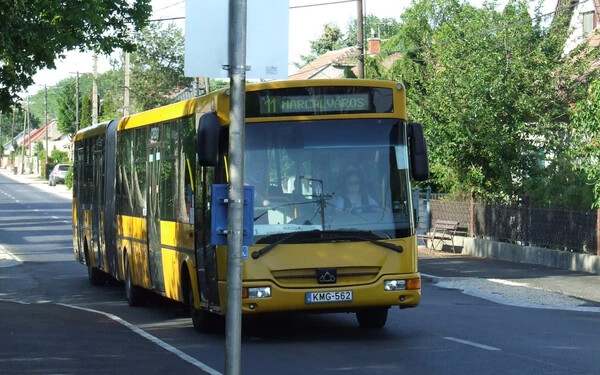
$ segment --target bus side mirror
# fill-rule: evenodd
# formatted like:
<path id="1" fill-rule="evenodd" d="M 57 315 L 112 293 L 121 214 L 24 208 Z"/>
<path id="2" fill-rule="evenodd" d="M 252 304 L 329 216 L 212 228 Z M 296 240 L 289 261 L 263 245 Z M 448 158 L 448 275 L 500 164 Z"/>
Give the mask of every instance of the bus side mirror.
<path id="1" fill-rule="evenodd" d="M 421 123 L 408 123 L 408 131 L 410 151 L 411 174 L 413 179 L 417 181 L 424 181 L 429 179 L 429 171 L 427 147 L 425 138 L 423 133 L 423 129 Z"/>
<path id="2" fill-rule="evenodd" d="M 196 150 L 198 157 L 199 166 L 216 166 L 218 159 L 218 151 L 220 129 L 220 125 L 217 116 L 213 113 L 205 113 L 200 117 L 196 135 Z"/>

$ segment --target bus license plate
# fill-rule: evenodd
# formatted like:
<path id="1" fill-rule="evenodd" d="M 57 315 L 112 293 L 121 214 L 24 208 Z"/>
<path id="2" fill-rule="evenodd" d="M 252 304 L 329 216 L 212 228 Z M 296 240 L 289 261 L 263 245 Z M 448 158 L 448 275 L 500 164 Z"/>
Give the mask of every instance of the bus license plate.
<path id="1" fill-rule="evenodd" d="M 337 291 L 333 292 L 306 292 L 306 304 L 321 303 L 347 302 L 351 302 L 353 299 L 353 291 Z"/>

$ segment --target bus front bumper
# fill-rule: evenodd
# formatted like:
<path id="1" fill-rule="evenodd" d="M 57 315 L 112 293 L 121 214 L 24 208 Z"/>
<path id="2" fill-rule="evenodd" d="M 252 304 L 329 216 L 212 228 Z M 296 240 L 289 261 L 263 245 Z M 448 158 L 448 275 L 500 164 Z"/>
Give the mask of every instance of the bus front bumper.
<path id="1" fill-rule="evenodd" d="M 310 311 L 353 312 L 372 307 L 393 306 L 400 306 L 400 308 L 415 307 L 419 305 L 421 295 L 420 276 L 417 272 L 413 274 L 385 275 L 373 283 L 365 285 L 345 286 L 325 286 L 321 285 L 307 288 L 284 288 L 270 281 L 243 282 L 243 295 L 248 295 L 248 290 L 257 291 L 242 299 L 242 314 L 252 314 L 294 311 Z M 419 280 L 410 284 L 412 288 L 418 287 L 418 289 L 399 289 L 390 288 L 390 282 L 396 280 Z M 270 296 L 260 298 L 255 296 L 263 290 L 270 290 Z M 226 288 L 226 283 L 220 283 L 222 288 Z"/>

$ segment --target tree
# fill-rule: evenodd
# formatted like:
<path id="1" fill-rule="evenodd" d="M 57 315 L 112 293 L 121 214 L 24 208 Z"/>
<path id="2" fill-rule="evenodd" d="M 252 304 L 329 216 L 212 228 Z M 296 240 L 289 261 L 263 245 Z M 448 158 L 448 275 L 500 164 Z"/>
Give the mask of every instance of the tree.
<path id="1" fill-rule="evenodd" d="M 63 134 L 71 134 L 75 133 L 76 124 L 75 123 L 76 118 L 75 113 L 76 106 L 75 89 L 76 82 L 75 78 L 71 77 L 59 82 L 57 86 L 57 106 L 58 110 L 57 117 L 57 129 Z"/>
<path id="2" fill-rule="evenodd" d="M 573 154 L 578 162 L 577 167 L 584 172 L 590 184 L 593 187 L 594 197 L 593 207 L 600 208 L 600 80 L 595 80 L 590 86 L 588 92 L 588 97 L 579 101 L 575 106 L 572 112 L 573 120 L 570 128 L 574 146 L 572 150 Z"/>
<path id="3" fill-rule="evenodd" d="M 55 68 L 55 59 L 62 56 L 67 51 L 76 49 L 97 51 L 101 53 L 109 53 L 117 47 L 133 50 L 133 45 L 128 35 L 128 29 L 131 24 L 137 30 L 147 21 L 151 14 L 150 0 L 89 0 L 85 1 L 65 0 L 35 0 L 33 1 L 5 1 L 0 3 L 0 78 L 0 110 L 4 112 L 18 100 L 18 93 L 33 83 L 33 75 L 42 68 Z"/>
<path id="4" fill-rule="evenodd" d="M 300 57 L 302 62 L 295 65 L 299 66 L 303 66 L 315 60 L 319 56 L 326 52 L 342 48 L 346 46 L 344 43 L 344 35 L 338 26 L 333 24 L 326 24 L 322 35 L 316 41 L 310 41 L 311 48 L 311 52 L 309 55 Z M 349 44 L 354 45 L 355 43 Z"/>
<path id="5" fill-rule="evenodd" d="M 92 94 L 90 91 L 89 94 L 85 96 L 82 100 L 81 108 L 80 119 L 79 129 L 83 129 L 92 125 Z"/>
<path id="6" fill-rule="evenodd" d="M 135 41 L 138 47 L 137 51 L 131 54 L 131 92 L 133 100 L 138 110 L 148 110 L 171 102 L 170 96 L 180 88 L 189 85 L 193 79 L 184 76 L 184 39 L 181 30 L 174 24 L 169 24 L 165 29 L 156 24 L 151 24 L 140 32 L 135 35 Z"/>
<path id="7" fill-rule="evenodd" d="M 526 1 L 511 2 L 499 12 L 491 4 L 481 9 L 451 0 L 418 0 L 403 14 L 399 32 L 382 49 L 390 51 L 402 51 L 402 56 L 394 65 L 389 73 L 391 79 L 404 82 L 407 88 L 407 99 L 412 119 L 424 123 L 430 150 L 430 162 L 434 183 L 442 190 L 460 195 L 475 190 L 479 198 L 494 201 L 509 201 L 524 194 L 525 182 L 541 172 L 543 155 L 563 152 L 566 127 L 554 119 L 563 117 L 569 105 L 566 97 L 557 97 L 557 87 L 561 86 L 561 75 L 556 73 L 562 66 L 560 46 L 556 43 L 550 45 L 547 33 L 540 25 L 540 20 L 531 22 Z"/>

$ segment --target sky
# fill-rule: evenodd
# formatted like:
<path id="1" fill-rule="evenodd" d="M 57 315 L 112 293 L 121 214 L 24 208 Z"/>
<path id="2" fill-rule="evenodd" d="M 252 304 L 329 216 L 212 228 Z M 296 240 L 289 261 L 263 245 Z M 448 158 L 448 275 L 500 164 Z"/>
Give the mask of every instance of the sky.
<path id="1" fill-rule="evenodd" d="M 310 54 L 310 42 L 319 38 L 323 31 L 323 25 L 330 23 L 338 25 L 342 31 L 346 31 L 348 23 L 357 17 L 357 6 L 355 1 L 337 0 L 289 0 L 289 43 L 288 47 L 289 73 L 293 73 L 296 69 L 292 63 L 301 61 L 299 56 Z M 65 59 L 57 60 L 56 64 L 57 68 L 52 70 L 43 70 L 37 73 L 34 77 L 35 84 L 26 91 L 32 95 L 45 85 L 52 86 L 61 80 L 75 75 L 75 72 L 86 73 L 92 72 L 92 57 L 91 53 L 68 52 Z M 365 14 L 372 14 L 380 18 L 394 18 L 398 20 L 404 9 L 410 4 L 410 0 L 362 0 L 366 11 Z M 152 19 L 176 18 L 185 16 L 185 0 L 152 0 L 153 12 Z M 98 71 L 103 72 L 110 69 L 110 58 L 106 56 L 100 56 L 98 63 Z M 185 24 L 184 19 L 173 21 L 184 30 Z M 549 5 L 544 7 L 551 9 L 557 0 L 544 0 Z M 312 6 L 305 5 L 319 4 L 328 3 L 328 5 Z M 116 51 L 111 58 L 116 58 L 120 55 Z M 481 0 L 473 0 L 474 4 Z M 204 1 L 215 1 L 213 0 L 200 0 Z"/>

